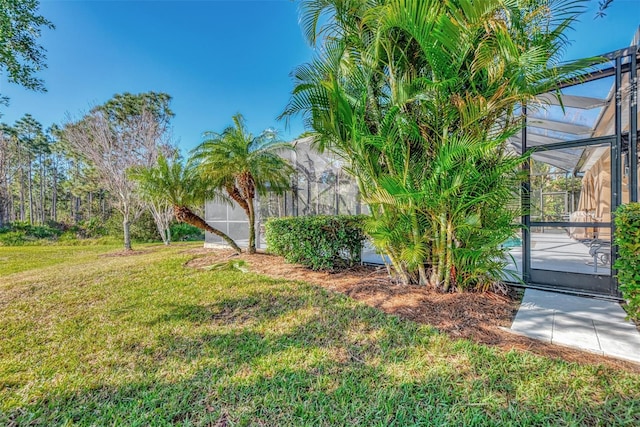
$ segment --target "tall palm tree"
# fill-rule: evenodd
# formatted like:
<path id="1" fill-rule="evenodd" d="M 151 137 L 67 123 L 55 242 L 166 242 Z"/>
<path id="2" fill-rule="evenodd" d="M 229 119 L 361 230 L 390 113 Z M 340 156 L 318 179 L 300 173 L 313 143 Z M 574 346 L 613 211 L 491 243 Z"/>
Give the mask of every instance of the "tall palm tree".
<path id="1" fill-rule="evenodd" d="M 173 206 L 174 215 L 177 221 L 186 223 L 221 237 L 236 253 L 241 253 L 239 246 L 225 233 L 211 226 L 203 219 L 192 211 L 191 206 L 202 205 L 206 199 L 215 199 L 226 200 L 218 191 L 203 181 L 191 162 L 184 163 L 178 159 L 168 160 L 161 154 L 155 166 L 146 168 L 141 167 L 132 169 L 129 174 L 137 182 L 140 193 L 148 200 L 153 200 L 157 203 L 165 202 Z"/>
<path id="2" fill-rule="evenodd" d="M 193 151 L 193 159 L 197 162 L 201 176 L 216 188 L 224 189 L 227 193 L 246 213 L 249 224 L 249 240 L 248 253 L 256 253 L 255 221 L 255 194 L 266 195 L 268 191 L 280 194 L 291 188 L 291 177 L 295 172 L 289 163 L 279 155 L 284 151 L 292 149 L 291 145 L 278 140 L 276 131 L 266 130 L 256 136 L 248 132 L 242 114 L 237 114 L 232 117 L 234 125 L 226 128 L 222 133 L 210 132 L 205 133 L 206 140 Z"/>
<path id="3" fill-rule="evenodd" d="M 484 247 L 476 235 L 504 236 L 501 230 L 513 231 L 509 223 L 491 217 L 497 212 L 508 215 L 505 207 L 513 198 L 505 185 L 512 182 L 515 167 L 526 159 L 515 159 L 505 154 L 506 138 L 520 129 L 519 105 L 535 103 L 535 95 L 557 88 L 559 82 L 583 72 L 592 60 L 563 64 L 560 57 L 567 42 L 564 32 L 582 11 L 582 0 L 454 0 L 304 0 L 301 8 L 303 29 L 311 44 L 323 43 L 316 58 L 294 70 L 295 89 L 282 117 L 303 116 L 307 127 L 315 132 L 319 147 L 337 150 L 349 159 L 351 172 L 357 177 L 363 200 L 368 202 L 372 216 L 369 230 L 375 245 L 387 255 L 402 282 L 429 283 L 448 291 L 463 282 L 470 286 L 484 274 L 469 272 L 469 268 L 486 269 L 488 276 L 499 277 L 498 269 L 470 260 Z M 467 276 L 464 280 L 456 281 L 456 276 Z M 511 211 L 514 221 L 519 212 Z"/>

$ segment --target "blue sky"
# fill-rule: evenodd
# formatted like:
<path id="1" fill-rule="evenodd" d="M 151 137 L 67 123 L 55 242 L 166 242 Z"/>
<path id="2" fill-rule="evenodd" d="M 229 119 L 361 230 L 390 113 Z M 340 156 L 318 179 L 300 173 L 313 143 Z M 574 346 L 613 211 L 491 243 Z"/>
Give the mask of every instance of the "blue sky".
<path id="1" fill-rule="evenodd" d="M 202 133 L 208 130 L 219 131 L 231 123 L 231 115 L 242 112 L 251 131 L 257 133 L 268 127 L 280 128 L 283 138 L 292 139 L 304 130 L 300 120 L 293 121 L 289 130 L 275 120 L 287 103 L 292 86 L 289 74 L 296 66 L 311 59 L 313 52 L 303 39 L 298 22 L 297 4 L 289 0 L 178 1 L 75 1 L 43 0 L 40 13 L 56 24 L 56 30 L 44 32 L 39 42 L 47 49 L 48 69 L 40 73 L 48 89 L 48 93 L 33 93 L 0 79 L 0 92 L 11 97 L 9 109 L 2 107 L 2 121 L 11 123 L 29 112 L 45 126 L 63 122 L 68 113 L 75 118 L 94 105 L 103 103 L 116 93 L 128 92 L 163 91 L 173 96 L 172 107 L 176 115 L 173 121 L 173 134 L 182 149 L 188 151 L 200 142 Z M 590 9 L 570 34 L 573 44 L 567 52 L 567 59 L 596 55 L 627 46 L 640 23 L 640 0 L 615 0 L 604 18 L 594 19 L 597 1 L 591 0 Z"/>

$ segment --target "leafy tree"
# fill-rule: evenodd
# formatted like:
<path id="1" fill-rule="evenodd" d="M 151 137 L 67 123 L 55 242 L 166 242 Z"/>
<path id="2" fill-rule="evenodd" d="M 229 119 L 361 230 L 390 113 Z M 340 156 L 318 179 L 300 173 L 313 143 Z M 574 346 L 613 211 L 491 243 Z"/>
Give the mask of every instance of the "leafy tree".
<path id="1" fill-rule="evenodd" d="M 272 130 L 266 130 L 256 136 L 248 132 L 242 114 L 236 114 L 233 118 L 234 125 L 227 128 L 221 133 L 207 132 L 205 141 L 193 151 L 193 156 L 204 179 L 208 180 L 214 187 L 224 189 L 227 193 L 246 213 L 249 223 L 249 253 L 256 253 L 255 222 L 255 209 L 254 202 L 256 194 L 265 195 L 269 192 L 280 194 L 290 188 L 290 178 L 294 172 L 293 168 L 279 155 L 282 151 L 292 149 L 291 145 L 278 140 L 276 132 Z"/>
<path id="2" fill-rule="evenodd" d="M 502 279 L 499 242 L 512 234 L 520 212 L 507 206 L 516 196 L 517 166 L 527 159 L 506 152 L 506 139 L 520 129 L 519 105 L 526 104 L 532 109 L 537 94 L 557 88 L 557 83 L 582 71 L 591 61 L 562 64 L 559 57 L 567 43 L 564 33 L 582 10 L 580 1 L 526 0 L 447 1 L 427 0 L 303 0 L 300 21 L 311 44 L 323 43 L 315 60 L 294 70 L 295 89 L 282 118 L 302 113 L 307 127 L 315 132 L 318 148 L 334 150 L 350 161 L 350 171 L 357 177 L 363 200 L 367 202 L 373 215 L 368 228 L 376 246 L 389 257 L 394 271 L 403 283 L 429 284 L 444 290 L 487 286 Z"/>
<path id="3" fill-rule="evenodd" d="M 191 207 L 203 204 L 206 199 L 213 199 L 226 200 L 213 188 L 204 181 L 192 163 L 183 164 L 179 159 L 168 160 L 160 154 L 156 165 L 149 167 L 135 167 L 128 173 L 139 185 L 139 190 L 145 200 L 159 205 L 167 204 L 172 206 L 174 215 L 177 220 L 210 232 L 224 239 L 238 254 L 242 251 L 230 237 L 221 231 L 212 227 L 203 219 L 192 211 Z"/>
<path id="4" fill-rule="evenodd" d="M 36 42 L 40 36 L 42 28 L 54 29 L 54 25 L 48 20 L 37 13 L 39 5 L 39 0 L 0 0 L 0 73 L 6 74 L 8 81 L 23 86 L 28 89 L 40 91 L 46 90 L 42 80 L 35 77 L 35 73 L 46 67 L 45 49 Z"/>

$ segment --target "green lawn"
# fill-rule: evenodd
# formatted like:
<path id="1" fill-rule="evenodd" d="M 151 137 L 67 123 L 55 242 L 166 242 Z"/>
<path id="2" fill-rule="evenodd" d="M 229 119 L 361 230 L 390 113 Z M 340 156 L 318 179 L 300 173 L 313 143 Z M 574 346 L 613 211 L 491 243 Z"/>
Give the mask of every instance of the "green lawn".
<path id="1" fill-rule="evenodd" d="M 640 425 L 640 375 L 600 366 L 584 366 L 513 351 L 508 352 L 439 334 L 429 327 L 387 315 L 349 299 L 310 285 L 266 278 L 249 273 L 193 270 L 183 265 L 192 256 L 183 252 L 196 245 L 151 248 L 147 253 L 126 257 L 105 257 L 100 253 L 115 250 L 107 247 L 48 247 L 0 248 L 0 425 L 225 425 L 399 425 Z"/>

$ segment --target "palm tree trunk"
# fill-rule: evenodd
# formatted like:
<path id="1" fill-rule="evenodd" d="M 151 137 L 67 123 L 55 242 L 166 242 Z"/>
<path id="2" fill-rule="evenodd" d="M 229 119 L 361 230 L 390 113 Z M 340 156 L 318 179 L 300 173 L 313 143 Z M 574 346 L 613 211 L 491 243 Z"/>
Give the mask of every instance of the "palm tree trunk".
<path id="1" fill-rule="evenodd" d="M 254 201 L 251 197 L 248 201 L 249 215 L 248 214 L 249 226 L 249 239 L 248 254 L 252 254 L 256 253 L 256 244 L 255 221 L 255 214 Z"/>
<path id="2" fill-rule="evenodd" d="M 444 283 L 444 291 L 449 291 L 452 284 L 452 270 L 454 269 L 453 258 L 453 226 L 450 220 L 447 223 L 446 235 L 445 260 Z"/>
<path id="3" fill-rule="evenodd" d="M 243 196 L 237 187 L 230 184 L 225 186 L 225 188 L 230 197 L 249 215 L 249 207 L 247 201 L 243 197 Z"/>
<path id="4" fill-rule="evenodd" d="M 174 214 L 177 221 L 183 222 L 194 226 L 200 229 L 207 231 L 220 237 L 228 243 L 237 254 L 242 252 L 238 245 L 227 235 L 221 231 L 211 227 L 208 223 L 185 206 L 176 206 L 174 208 Z"/>
<path id="5" fill-rule="evenodd" d="M 446 239 L 447 235 L 446 222 L 446 217 L 443 213 L 437 216 L 437 230 L 434 241 L 433 253 L 438 262 L 432 262 L 433 268 L 431 280 L 431 285 L 436 288 L 442 284 L 444 279 L 444 271 L 446 267 L 445 257 L 446 255 Z"/>
<path id="6" fill-rule="evenodd" d="M 412 217 L 412 232 L 415 246 L 421 245 L 421 231 L 418 225 L 417 212 L 413 208 L 411 213 Z M 419 279 L 418 284 L 421 286 L 425 286 L 428 282 L 428 281 L 424 265 L 425 265 L 424 259 L 420 261 L 418 267 L 418 271 Z"/>

